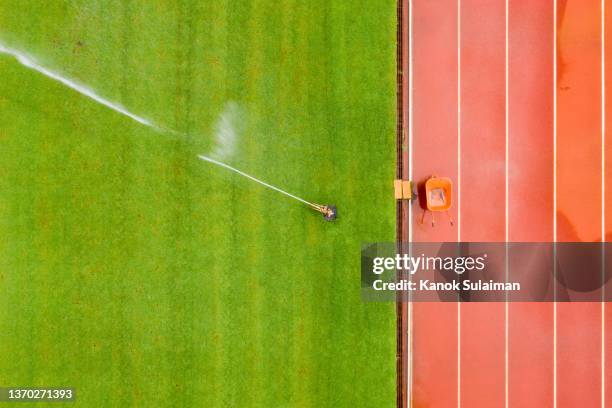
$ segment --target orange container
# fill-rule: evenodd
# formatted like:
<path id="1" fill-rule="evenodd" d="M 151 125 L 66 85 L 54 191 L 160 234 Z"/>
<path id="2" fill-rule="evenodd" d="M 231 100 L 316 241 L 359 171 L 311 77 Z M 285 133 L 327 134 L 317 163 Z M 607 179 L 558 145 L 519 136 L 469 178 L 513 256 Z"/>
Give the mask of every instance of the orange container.
<path id="1" fill-rule="evenodd" d="M 447 211 L 451 208 L 452 202 L 452 182 L 449 178 L 433 176 L 427 180 L 425 186 L 427 207 L 429 211 Z"/>

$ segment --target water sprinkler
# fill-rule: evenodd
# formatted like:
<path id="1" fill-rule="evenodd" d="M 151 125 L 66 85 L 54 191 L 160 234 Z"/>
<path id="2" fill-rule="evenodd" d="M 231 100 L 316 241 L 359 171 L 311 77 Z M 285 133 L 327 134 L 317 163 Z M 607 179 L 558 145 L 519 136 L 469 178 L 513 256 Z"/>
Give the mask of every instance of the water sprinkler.
<path id="1" fill-rule="evenodd" d="M 325 220 L 330 222 L 335 220 L 337 217 L 337 209 L 335 205 L 331 205 L 309 204 L 311 208 L 323 214 Z"/>
<path id="2" fill-rule="evenodd" d="M 306 200 L 281 189 L 233 167 L 227 164 L 206 156 L 204 155 L 197 155 L 200 159 L 224 168 L 238 174 L 262 185 L 266 187 L 303 203 L 307 205 L 311 208 L 323 214 L 325 221 L 334 221 L 337 217 L 337 210 L 335 205 L 328 205 L 330 204 L 323 205 L 312 203 Z"/>

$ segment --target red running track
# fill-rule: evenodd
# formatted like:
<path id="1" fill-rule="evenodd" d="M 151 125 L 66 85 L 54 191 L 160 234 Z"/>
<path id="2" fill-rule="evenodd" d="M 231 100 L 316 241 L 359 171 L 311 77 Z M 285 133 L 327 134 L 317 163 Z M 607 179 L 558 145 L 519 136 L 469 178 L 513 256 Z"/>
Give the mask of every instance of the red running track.
<path id="1" fill-rule="evenodd" d="M 454 228 L 442 217 L 432 229 L 429 218 L 421 225 L 422 209 L 414 203 L 409 228 L 413 241 L 602 241 L 602 236 L 612 240 L 612 140 L 603 143 L 612 125 L 612 58 L 612 1 L 605 8 L 601 0 L 411 0 L 403 0 L 411 13 L 404 31 L 409 38 L 412 81 L 409 91 L 412 112 L 408 112 L 410 177 L 418 183 L 433 174 L 451 177 L 455 184 Z M 412 305 L 410 398 L 412 407 L 612 407 L 612 306 L 598 303 L 469 303 L 416 303 Z"/>

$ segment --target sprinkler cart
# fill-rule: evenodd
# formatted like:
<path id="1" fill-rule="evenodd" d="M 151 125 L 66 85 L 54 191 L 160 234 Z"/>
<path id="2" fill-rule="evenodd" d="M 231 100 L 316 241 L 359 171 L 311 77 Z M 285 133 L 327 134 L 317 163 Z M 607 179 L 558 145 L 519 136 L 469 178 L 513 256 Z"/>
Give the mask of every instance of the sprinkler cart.
<path id="1" fill-rule="evenodd" d="M 423 224 L 426 212 L 430 211 L 432 215 L 432 227 L 435 226 L 435 212 L 445 212 L 452 227 L 454 222 L 449 212 L 452 204 L 452 182 L 450 178 L 444 177 L 438 177 L 433 175 L 425 182 L 426 203 L 426 207 L 421 218 L 421 224 Z"/>

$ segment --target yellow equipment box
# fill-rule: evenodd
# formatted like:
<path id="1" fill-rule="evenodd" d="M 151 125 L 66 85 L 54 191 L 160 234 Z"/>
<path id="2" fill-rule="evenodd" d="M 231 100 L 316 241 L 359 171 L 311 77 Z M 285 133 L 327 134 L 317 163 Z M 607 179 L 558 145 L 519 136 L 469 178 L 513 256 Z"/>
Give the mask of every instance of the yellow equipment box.
<path id="1" fill-rule="evenodd" d="M 408 200 L 412 200 L 413 198 L 412 186 L 412 182 L 407 180 L 396 179 L 394 182 L 395 199 L 399 200 L 403 199 Z"/>

